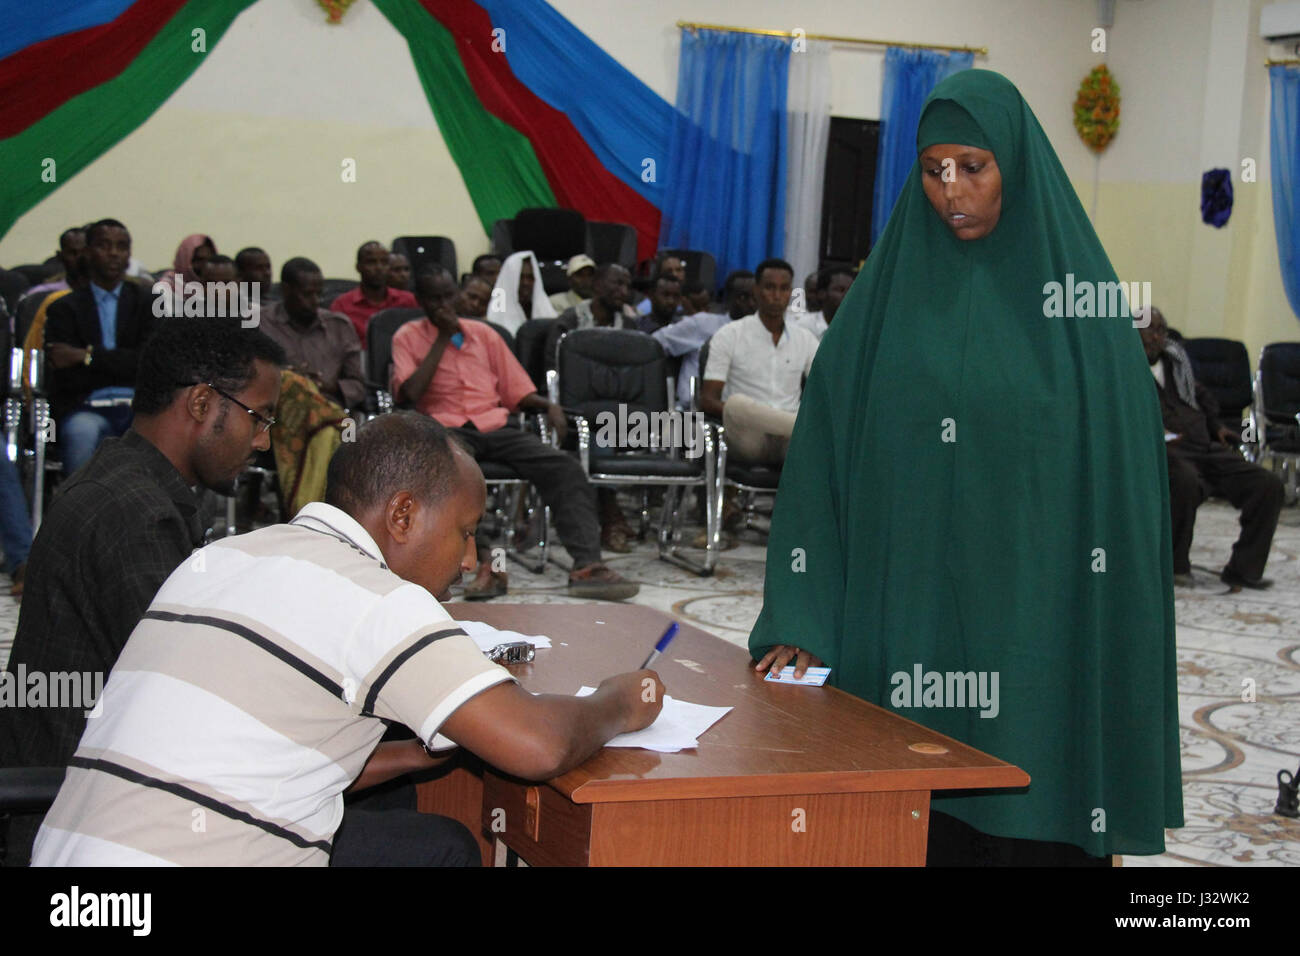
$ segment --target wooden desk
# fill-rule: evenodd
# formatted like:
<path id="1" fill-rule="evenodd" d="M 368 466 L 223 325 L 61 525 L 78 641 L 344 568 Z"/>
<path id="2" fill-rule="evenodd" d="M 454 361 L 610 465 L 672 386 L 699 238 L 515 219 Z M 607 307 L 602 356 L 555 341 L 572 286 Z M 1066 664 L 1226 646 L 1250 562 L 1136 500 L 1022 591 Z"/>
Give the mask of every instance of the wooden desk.
<path id="1" fill-rule="evenodd" d="M 840 691 L 767 683 L 752 669 L 747 652 L 686 623 L 656 667 L 670 695 L 690 702 L 735 708 L 704 735 L 697 749 L 667 755 L 638 749 L 605 748 L 580 767 L 543 785 L 507 778 L 463 755 L 463 764 L 434 782 L 421 784 L 420 809 L 458 818 L 483 840 L 486 862 L 491 863 L 489 839 L 498 839 L 532 865 L 924 865 L 931 790 L 1024 787 L 1029 775 L 1016 767 Z M 538 652 L 535 662 L 511 668 L 523 686 L 531 691 L 566 694 L 639 664 L 672 618 L 640 605 L 592 604 L 576 605 L 451 605 L 452 617 L 483 621 L 499 628 L 548 635 L 555 646 Z"/>

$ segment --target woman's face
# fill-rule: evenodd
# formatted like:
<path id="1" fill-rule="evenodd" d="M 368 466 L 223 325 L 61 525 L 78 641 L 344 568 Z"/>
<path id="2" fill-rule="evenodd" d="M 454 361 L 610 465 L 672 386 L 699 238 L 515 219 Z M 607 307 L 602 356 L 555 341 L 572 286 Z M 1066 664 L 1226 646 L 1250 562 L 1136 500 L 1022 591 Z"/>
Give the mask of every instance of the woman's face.
<path id="1" fill-rule="evenodd" d="M 936 144 L 926 148 L 920 155 L 923 188 L 934 210 L 959 239 L 970 240 L 984 237 L 994 229 L 1000 217 L 1002 178 L 993 152 L 976 147 L 956 144 Z"/>

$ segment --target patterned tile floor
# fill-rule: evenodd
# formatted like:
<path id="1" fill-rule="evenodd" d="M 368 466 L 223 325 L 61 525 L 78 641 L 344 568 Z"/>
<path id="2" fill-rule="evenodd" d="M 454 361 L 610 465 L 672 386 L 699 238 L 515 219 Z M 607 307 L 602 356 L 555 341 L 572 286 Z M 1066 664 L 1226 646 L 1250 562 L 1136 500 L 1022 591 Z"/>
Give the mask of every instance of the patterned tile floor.
<path id="1" fill-rule="evenodd" d="M 1167 832 L 1167 853 L 1154 857 L 1124 857 L 1125 866 L 1179 866 L 1300 865 L 1300 822 L 1273 814 L 1279 770 L 1300 770 L 1300 508 L 1285 508 L 1274 542 L 1268 570 L 1276 585 L 1269 591 L 1231 594 L 1216 578 L 1237 534 L 1236 512 L 1224 502 L 1210 501 L 1200 508 L 1193 551 L 1196 587 L 1176 590 L 1179 694 L 1186 827 Z M 761 605 L 765 552 L 763 536 L 752 531 L 743 533 L 736 548 L 723 554 L 714 577 L 704 579 L 657 559 L 651 542 L 641 543 L 632 554 L 612 556 L 608 562 L 622 574 L 643 584 L 635 602 L 669 612 L 743 648 Z M 537 576 L 511 563 L 509 595 L 498 601 L 514 603 L 573 603 L 564 592 L 566 573 L 553 565 Z M 7 659 L 19 611 L 4 589 L 0 591 L 0 668 Z"/>

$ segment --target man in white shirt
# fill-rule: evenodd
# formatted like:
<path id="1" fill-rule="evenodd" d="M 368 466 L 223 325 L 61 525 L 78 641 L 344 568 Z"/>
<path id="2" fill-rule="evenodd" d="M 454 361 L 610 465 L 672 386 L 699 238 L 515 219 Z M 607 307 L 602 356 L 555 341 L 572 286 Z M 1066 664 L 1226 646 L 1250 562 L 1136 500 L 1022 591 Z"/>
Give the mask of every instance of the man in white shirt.
<path id="1" fill-rule="evenodd" d="M 724 284 L 724 300 L 727 310 L 724 314 L 702 311 L 687 316 L 652 333 L 668 357 L 682 357 L 677 379 L 677 393 L 679 405 L 684 409 L 690 409 L 690 380 L 699 374 L 699 356 L 701 347 L 722 327 L 753 312 L 756 306 L 753 272 L 738 270 L 728 274 Z"/>
<path id="2" fill-rule="evenodd" d="M 509 672 L 487 660 L 440 604 L 453 581 L 476 564 L 474 532 L 486 502 L 482 475 L 472 457 L 433 419 L 409 412 L 385 415 L 363 427 L 330 461 L 327 501 L 309 504 L 293 521 L 217 542 L 195 553 L 168 578 L 124 647 L 35 843 L 34 865 L 326 865 L 343 812 L 343 795 L 437 763 L 431 753 L 462 745 L 504 772 L 534 780 L 551 779 L 582 763 L 614 735 L 648 726 L 659 713 L 664 690 L 651 670 L 608 678 L 591 697 L 534 696 L 518 686 Z M 419 739 L 379 744 L 387 720 L 408 726 Z"/>
<path id="3" fill-rule="evenodd" d="M 702 373 L 701 410 L 723 421 L 729 454 L 740 460 L 757 463 L 783 463 L 799 408 L 803 380 L 810 371 L 819 340 L 806 328 L 786 324 L 785 315 L 792 291 L 793 268 L 781 259 L 767 259 L 755 269 L 758 312 L 720 328 L 710 340 L 707 366 Z"/>

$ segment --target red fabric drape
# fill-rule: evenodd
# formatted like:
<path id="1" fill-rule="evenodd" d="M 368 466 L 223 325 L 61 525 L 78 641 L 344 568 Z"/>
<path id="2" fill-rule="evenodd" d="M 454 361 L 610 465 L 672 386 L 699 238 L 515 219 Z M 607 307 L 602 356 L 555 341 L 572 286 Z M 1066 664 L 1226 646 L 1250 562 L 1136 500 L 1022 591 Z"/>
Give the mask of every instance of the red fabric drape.
<path id="1" fill-rule="evenodd" d="M 657 246 L 660 211 L 605 168 L 567 117 L 538 98 L 514 76 L 503 53 L 492 50 L 492 23 L 485 9 L 470 0 L 420 0 L 421 4 L 453 35 L 472 87 L 489 112 L 527 136 L 560 206 L 577 210 L 590 220 L 628 223 L 638 231 L 638 258 L 651 258 Z"/>
<path id="2" fill-rule="evenodd" d="M 0 61 L 0 140 L 15 135 L 74 97 L 119 75 L 153 39 L 161 29 L 185 4 L 187 0 L 137 0 L 115 20 L 101 25 L 41 41 L 25 48 Z"/>

